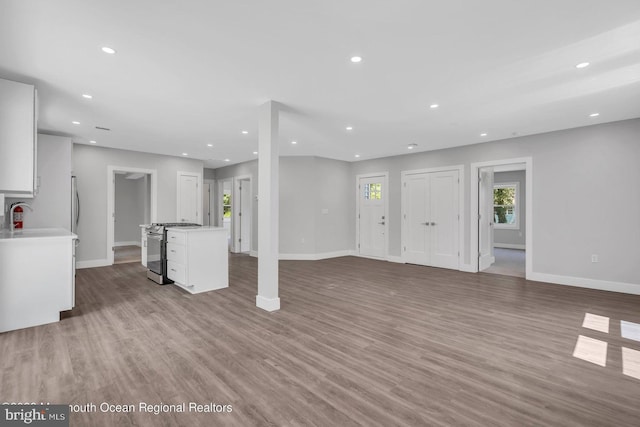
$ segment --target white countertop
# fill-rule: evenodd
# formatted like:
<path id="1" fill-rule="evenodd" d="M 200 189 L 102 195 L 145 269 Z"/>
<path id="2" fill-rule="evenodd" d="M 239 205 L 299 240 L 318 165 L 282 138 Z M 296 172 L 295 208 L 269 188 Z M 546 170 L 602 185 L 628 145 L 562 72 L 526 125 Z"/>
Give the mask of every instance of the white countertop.
<path id="1" fill-rule="evenodd" d="M 65 229 L 59 228 L 36 228 L 32 229 L 23 229 L 12 232 L 8 229 L 0 230 L 0 241 L 22 240 L 31 239 L 43 239 L 62 238 L 77 239 L 77 235 Z"/>
<path id="2" fill-rule="evenodd" d="M 176 232 L 201 232 L 222 231 L 227 231 L 227 229 L 223 227 L 213 226 L 191 226 L 187 227 L 169 227 L 166 229 Z"/>

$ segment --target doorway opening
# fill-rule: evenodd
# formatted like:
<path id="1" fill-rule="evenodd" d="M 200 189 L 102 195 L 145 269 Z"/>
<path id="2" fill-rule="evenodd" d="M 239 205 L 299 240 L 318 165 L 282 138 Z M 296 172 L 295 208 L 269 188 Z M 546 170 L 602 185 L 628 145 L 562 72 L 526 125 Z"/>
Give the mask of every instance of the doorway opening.
<path id="1" fill-rule="evenodd" d="M 144 240 L 142 225 L 149 224 L 156 221 L 157 199 L 156 180 L 157 172 L 153 170 L 126 167 L 108 166 L 107 213 L 107 263 L 111 265 L 117 263 L 141 262 L 142 258 L 141 253 Z"/>
<path id="2" fill-rule="evenodd" d="M 472 263 L 475 259 L 475 271 L 526 278 L 531 274 L 532 246 L 531 242 L 532 206 L 531 158 L 524 158 L 472 164 L 472 188 L 478 188 L 471 195 L 476 197 L 472 202 L 472 208 L 478 215 L 472 215 Z"/>

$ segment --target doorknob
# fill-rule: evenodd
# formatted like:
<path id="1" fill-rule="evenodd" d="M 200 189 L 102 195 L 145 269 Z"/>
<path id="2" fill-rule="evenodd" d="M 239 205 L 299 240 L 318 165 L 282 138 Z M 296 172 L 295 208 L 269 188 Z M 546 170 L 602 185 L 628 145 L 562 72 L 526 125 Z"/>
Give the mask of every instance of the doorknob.
<path id="1" fill-rule="evenodd" d="M 431 224 L 428 222 L 424 222 L 420 224 L 427 226 L 428 226 Z"/>
<path id="2" fill-rule="evenodd" d="M 437 224 L 435 222 L 431 222 L 430 224 L 431 226 L 435 226 Z"/>
<path id="3" fill-rule="evenodd" d="M 385 222 L 383 221 L 381 222 L 380 222 L 377 224 L 384 225 L 385 225 Z"/>

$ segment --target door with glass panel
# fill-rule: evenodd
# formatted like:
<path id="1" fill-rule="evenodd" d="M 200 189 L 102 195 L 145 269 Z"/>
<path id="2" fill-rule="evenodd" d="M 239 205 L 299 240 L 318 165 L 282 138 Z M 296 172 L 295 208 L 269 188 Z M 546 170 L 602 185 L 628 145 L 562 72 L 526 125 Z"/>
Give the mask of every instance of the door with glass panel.
<path id="1" fill-rule="evenodd" d="M 359 238 L 358 247 L 358 253 L 363 256 L 379 258 L 384 258 L 386 255 L 386 225 L 387 219 L 385 198 L 387 197 L 386 182 L 386 176 L 380 175 L 381 176 L 360 177 L 358 183 L 358 234 Z"/>

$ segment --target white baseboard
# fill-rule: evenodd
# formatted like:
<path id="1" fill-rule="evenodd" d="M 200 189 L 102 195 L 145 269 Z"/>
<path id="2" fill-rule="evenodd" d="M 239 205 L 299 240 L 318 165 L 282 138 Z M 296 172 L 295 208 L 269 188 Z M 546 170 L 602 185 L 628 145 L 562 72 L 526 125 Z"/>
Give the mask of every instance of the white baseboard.
<path id="1" fill-rule="evenodd" d="M 592 279 L 574 277 L 549 274 L 544 273 L 532 272 L 526 280 L 529 280 L 564 285 L 586 288 L 608 291 L 631 294 L 640 295 L 640 284 L 635 284 Z"/>
<path id="2" fill-rule="evenodd" d="M 402 257 L 400 256 L 393 256 L 389 255 L 388 257 L 387 255 L 387 261 L 390 262 L 396 263 L 400 263 L 404 264 L 405 263 Z"/>
<path id="3" fill-rule="evenodd" d="M 289 254 L 283 253 L 279 254 L 279 260 L 305 260 L 314 261 L 319 260 L 339 257 L 350 256 L 354 255 L 354 250 L 343 250 L 341 251 L 327 252 L 323 253 L 307 254 Z"/>
<path id="4" fill-rule="evenodd" d="M 276 311 L 280 309 L 280 298 L 268 298 L 258 295 L 256 297 L 256 306 L 266 311 L 271 312 Z"/>
<path id="5" fill-rule="evenodd" d="M 140 247 L 141 243 L 140 239 L 136 241 L 132 241 L 116 242 L 114 244 L 115 247 L 128 246 L 136 246 Z"/>
<path id="6" fill-rule="evenodd" d="M 515 249 L 525 250 L 526 249 L 526 245 L 522 244 L 515 244 L 499 243 L 495 243 L 494 241 L 494 247 L 496 248 Z"/>
<path id="7" fill-rule="evenodd" d="M 76 264 L 76 269 L 80 269 L 91 268 L 109 266 L 111 265 L 108 259 L 95 259 L 97 260 L 77 261 Z"/>
<path id="8" fill-rule="evenodd" d="M 466 272 L 475 273 L 476 271 L 474 267 L 470 264 L 460 264 L 459 267 L 459 271 Z"/>

